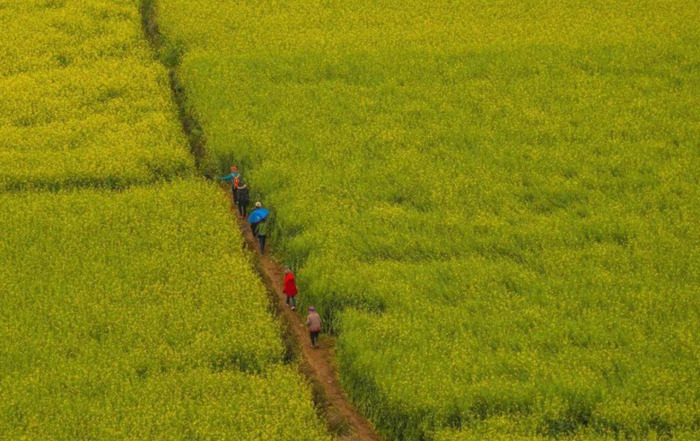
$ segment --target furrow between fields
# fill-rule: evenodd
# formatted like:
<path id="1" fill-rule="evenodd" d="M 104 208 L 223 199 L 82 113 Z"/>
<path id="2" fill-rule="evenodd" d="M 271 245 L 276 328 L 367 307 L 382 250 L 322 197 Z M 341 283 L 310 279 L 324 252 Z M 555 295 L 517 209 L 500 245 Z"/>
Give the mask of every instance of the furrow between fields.
<path id="1" fill-rule="evenodd" d="M 178 115 L 183 131 L 187 138 L 189 149 L 195 161 L 196 168 L 201 171 L 201 162 L 205 154 L 205 142 L 200 124 L 194 116 L 186 109 L 184 88 L 179 80 L 177 73 L 181 54 L 175 51 L 164 55 L 159 53 L 163 40 L 156 17 L 154 0 L 141 0 L 140 9 L 144 33 L 148 41 L 163 64 L 168 70 L 171 93 L 177 108 Z"/>
<path id="2" fill-rule="evenodd" d="M 233 210 L 249 249 L 256 255 L 256 268 L 277 306 L 280 317 L 302 358 L 301 371 L 313 385 L 317 407 L 328 422 L 329 429 L 338 435 L 341 441 L 379 441 L 383 439 L 368 420 L 347 400 L 345 393 L 340 384 L 335 358 L 336 338 L 326 335 L 321 336 L 319 345 L 315 348 L 311 346 L 307 330 L 302 316 L 286 306 L 285 295 L 282 291 L 284 271 L 282 266 L 267 254 L 261 254 L 247 222 Z"/>
<path id="3" fill-rule="evenodd" d="M 322 336 L 319 346 L 314 349 L 310 344 L 305 324 L 302 316 L 286 307 L 284 294 L 281 289 L 284 276 L 283 268 L 271 256 L 261 254 L 255 245 L 256 241 L 245 220 L 239 216 L 236 210 L 231 210 L 237 220 L 248 247 L 256 257 L 255 266 L 270 295 L 271 304 L 277 312 L 286 334 L 284 338 L 293 357 L 300 357 L 300 373 L 305 376 L 312 386 L 316 406 L 319 413 L 327 422 L 329 430 L 336 435 L 340 441 L 379 441 L 383 440 L 371 423 L 349 402 L 340 384 L 335 359 L 335 338 L 330 336 Z M 170 85 L 183 130 L 189 141 L 190 151 L 194 157 L 198 170 L 205 151 L 205 142 L 200 126 L 194 117 L 187 109 L 185 102 L 185 91 L 177 76 L 180 54 L 170 54 L 165 64 L 169 71 Z M 160 33 L 152 1 L 144 0 L 141 6 L 144 32 L 152 46 L 158 51 L 164 39 Z"/>

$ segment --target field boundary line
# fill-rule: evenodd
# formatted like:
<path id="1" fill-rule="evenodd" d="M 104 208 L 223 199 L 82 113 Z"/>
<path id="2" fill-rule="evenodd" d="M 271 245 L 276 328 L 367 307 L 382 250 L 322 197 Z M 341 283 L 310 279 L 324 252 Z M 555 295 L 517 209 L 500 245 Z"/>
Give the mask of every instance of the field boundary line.
<path id="1" fill-rule="evenodd" d="M 166 40 L 160 31 L 156 11 L 156 0 L 141 0 L 139 9 L 141 14 L 142 29 L 153 51 L 155 57 L 167 70 L 169 78 L 169 84 L 176 111 L 184 134 L 188 142 L 189 150 L 195 161 L 195 169 L 202 171 L 202 162 L 206 153 L 206 143 L 201 126 L 196 118 L 187 108 L 185 91 L 178 74 L 182 54 L 178 48 L 169 48 L 164 44 Z"/>
<path id="2" fill-rule="evenodd" d="M 266 287 L 274 314 L 278 317 L 285 333 L 282 338 L 286 347 L 288 361 L 298 361 L 300 374 L 308 381 L 311 387 L 315 406 L 320 417 L 325 420 L 329 431 L 340 441 L 384 441 L 373 426 L 348 400 L 340 384 L 335 357 L 336 338 L 322 334 L 317 348 L 312 348 L 304 320 L 301 315 L 286 306 L 282 285 L 285 270 L 268 254 L 262 255 L 257 248 L 257 243 L 245 219 L 239 216 L 233 204 L 231 212 L 240 227 L 240 232 L 250 253 L 254 256 L 254 265 L 259 277 Z M 194 156 L 197 168 L 201 172 L 201 163 L 205 155 L 205 139 L 200 125 L 187 108 L 185 90 L 177 75 L 182 53 L 171 53 L 161 54 L 165 39 L 159 30 L 156 11 L 156 0 L 141 0 L 142 27 L 147 39 L 154 51 L 154 56 L 159 59 L 169 72 L 171 90 L 183 131 L 188 140 L 191 154 Z M 227 190 L 227 198 L 232 204 L 232 194 Z"/>

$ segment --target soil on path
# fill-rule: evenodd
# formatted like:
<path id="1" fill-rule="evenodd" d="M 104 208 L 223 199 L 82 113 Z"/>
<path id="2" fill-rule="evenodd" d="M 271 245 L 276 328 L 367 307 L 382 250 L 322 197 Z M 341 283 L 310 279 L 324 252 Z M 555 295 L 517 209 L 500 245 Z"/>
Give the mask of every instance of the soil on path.
<path id="1" fill-rule="evenodd" d="M 253 237 L 249 224 L 242 218 L 234 207 L 233 211 L 248 247 L 256 256 L 256 267 L 268 289 L 277 301 L 277 308 L 282 322 L 286 327 L 290 337 L 293 338 L 293 346 L 286 342 L 289 350 L 301 356 L 301 370 L 311 383 L 316 403 L 321 413 L 326 418 L 330 431 L 337 435 L 340 441 L 382 441 L 383 439 L 372 426 L 347 399 L 338 379 L 337 367 L 335 363 L 335 338 L 322 334 L 316 348 L 312 348 L 304 317 L 297 311 L 292 311 L 286 304 L 286 298 L 282 290 L 284 275 L 284 268 L 272 258 L 267 243 L 265 253 L 261 255 L 257 239 Z M 232 195 L 227 191 L 230 201 Z"/>

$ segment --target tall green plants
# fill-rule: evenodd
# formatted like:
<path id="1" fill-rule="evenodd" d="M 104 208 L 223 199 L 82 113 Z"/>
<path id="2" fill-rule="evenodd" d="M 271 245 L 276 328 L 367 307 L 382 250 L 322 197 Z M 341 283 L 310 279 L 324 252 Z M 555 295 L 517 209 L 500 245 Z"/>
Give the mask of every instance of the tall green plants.
<path id="1" fill-rule="evenodd" d="M 162 31 L 169 42 L 186 51 L 178 75 L 188 91 L 188 104 L 203 126 L 212 163 L 241 165 L 250 184 L 276 213 L 275 248 L 298 267 L 302 298 L 316 305 L 339 335 L 338 358 L 342 380 L 356 403 L 390 438 L 414 440 L 498 433 L 500 437 L 593 439 L 608 437 L 646 438 L 694 436 L 698 431 L 698 281 L 698 156 L 698 10 L 684 1 L 511 2 L 315 1 L 233 3 L 160 0 L 158 12 Z"/>
<path id="2" fill-rule="evenodd" d="M 0 13 L 0 193 L 34 188 L 55 190 L 68 187 L 90 187 L 115 189 L 177 177 L 191 176 L 193 165 L 178 126 L 165 69 L 157 62 L 142 33 L 138 8 L 132 0 L 79 2 L 75 1 L 13 1 L 3 3 Z"/>
<path id="3" fill-rule="evenodd" d="M 310 394 L 292 365 L 284 365 L 279 325 L 268 313 L 267 298 L 247 256 L 240 252 L 242 239 L 229 233 L 235 227 L 228 213 L 228 204 L 214 187 L 201 182 L 182 181 L 167 185 L 131 189 L 118 195 L 96 191 L 82 191 L 59 194 L 24 193 L 1 196 L 0 228 L 5 232 L 0 239 L 0 291 L 2 295 L 0 365 L 0 439 L 120 439 L 126 438 L 173 439 L 328 439 L 312 407 Z"/>
<path id="4" fill-rule="evenodd" d="M 229 206 L 216 187 L 193 177 L 194 167 L 178 123 L 165 68 L 158 63 L 142 32 L 137 0 L 5 0 L 0 5 L 0 299 L 0 439 L 105 440 L 129 439 L 330 440 L 313 407 L 311 393 L 293 362 L 286 362 L 278 322 L 269 314 L 267 297 L 230 215 Z"/>

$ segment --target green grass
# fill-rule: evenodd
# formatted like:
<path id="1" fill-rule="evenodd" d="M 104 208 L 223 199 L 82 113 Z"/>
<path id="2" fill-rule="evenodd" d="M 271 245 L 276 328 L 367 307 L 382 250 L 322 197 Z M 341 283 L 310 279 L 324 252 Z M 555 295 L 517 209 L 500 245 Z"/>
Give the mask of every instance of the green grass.
<path id="1" fill-rule="evenodd" d="M 184 52 L 180 74 L 192 109 L 204 129 L 211 167 L 221 173 L 229 163 L 239 165 L 252 188 L 274 212 L 273 246 L 298 269 L 302 300 L 316 305 L 339 335 L 338 358 L 343 382 L 356 403 L 391 439 L 422 440 L 449 436 L 595 439 L 696 436 L 700 430 L 699 317 L 699 191 L 698 9 L 684 1 L 447 2 L 390 1 L 221 3 L 159 0 L 160 27 L 172 46 Z"/>

